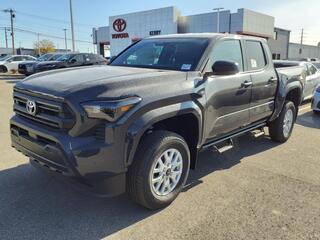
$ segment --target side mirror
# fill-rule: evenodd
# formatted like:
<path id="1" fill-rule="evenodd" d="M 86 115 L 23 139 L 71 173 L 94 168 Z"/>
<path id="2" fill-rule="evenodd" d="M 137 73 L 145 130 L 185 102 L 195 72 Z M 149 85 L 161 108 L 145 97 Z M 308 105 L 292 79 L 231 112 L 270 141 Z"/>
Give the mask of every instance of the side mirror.
<path id="1" fill-rule="evenodd" d="M 76 59 L 72 59 L 71 58 L 70 63 L 76 63 L 78 61 Z"/>
<path id="2" fill-rule="evenodd" d="M 212 66 L 212 74 L 215 75 L 233 75 L 239 73 L 239 69 L 237 63 L 229 61 L 216 61 Z"/>

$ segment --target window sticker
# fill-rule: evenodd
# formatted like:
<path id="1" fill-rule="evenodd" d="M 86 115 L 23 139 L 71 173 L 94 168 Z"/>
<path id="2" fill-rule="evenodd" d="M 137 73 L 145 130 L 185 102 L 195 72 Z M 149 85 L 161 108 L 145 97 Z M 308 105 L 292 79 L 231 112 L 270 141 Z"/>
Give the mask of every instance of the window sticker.
<path id="1" fill-rule="evenodd" d="M 184 64 L 181 66 L 181 70 L 190 70 L 192 66 L 192 64 Z"/>
<path id="2" fill-rule="evenodd" d="M 255 59 L 251 59 L 251 67 L 253 68 L 257 68 L 257 61 Z"/>

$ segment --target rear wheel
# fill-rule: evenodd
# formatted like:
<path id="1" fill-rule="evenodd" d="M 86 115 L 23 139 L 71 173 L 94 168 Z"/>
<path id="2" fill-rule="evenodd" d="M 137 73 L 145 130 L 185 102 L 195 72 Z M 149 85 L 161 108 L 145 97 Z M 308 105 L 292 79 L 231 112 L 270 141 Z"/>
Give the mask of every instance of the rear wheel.
<path id="1" fill-rule="evenodd" d="M 145 136 L 142 140 L 137 151 L 134 161 L 128 172 L 127 181 L 127 191 L 133 200 L 144 207 L 151 209 L 157 209 L 165 207 L 171 203 L 178 195 L 181 191 L 187 179 L 190 165 L 190 155 L 188 145 L 182 137 L 174 133 L 166 131 L 156 131 Z"/>
<path id="2" fill-rule="evenodd" d="M 6 73 L 8 71 L 6 66 L 0 66 L 0 72 L 2 73 Z"/>
<path id="3" fill-rule="evenodd" d="M 280 114 L 277 119 L 276 119 L 272 122 L 269 125 L 269 131 L 271 139 L 275 141 L 280 142 L 282 143 L 287 141 L 290 138 L 296 118 L 296 109 L 294 104 L 290 101 L 286 101 Z"/>

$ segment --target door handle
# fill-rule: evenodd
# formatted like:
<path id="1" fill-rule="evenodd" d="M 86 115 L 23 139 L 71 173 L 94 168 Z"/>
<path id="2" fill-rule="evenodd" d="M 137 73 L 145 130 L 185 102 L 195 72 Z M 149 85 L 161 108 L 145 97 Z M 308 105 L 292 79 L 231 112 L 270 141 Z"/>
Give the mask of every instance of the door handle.
<path id="1" fill-rule="evenodd" d="M 278 79 L 274 77 L 272 77 L 268 80 L 268 84 L 271 84 L 277 82 Z"/>
<path id="2" fill-rule="evenodd" d="M 241 86 L 244 87 L 248 87 L 254 84 L 252 83 L 254 82 L 248 81 L 246 81 L 242 83 Z"/>

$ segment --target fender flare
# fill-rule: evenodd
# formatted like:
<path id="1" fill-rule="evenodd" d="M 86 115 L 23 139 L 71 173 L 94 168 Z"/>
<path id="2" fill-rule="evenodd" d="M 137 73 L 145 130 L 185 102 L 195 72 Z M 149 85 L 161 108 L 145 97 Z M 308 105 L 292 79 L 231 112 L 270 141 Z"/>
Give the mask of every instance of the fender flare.
<path id="1" fill-rule="evenodd" d="M 141 139 L 145 132 L 153 126 L 156 123 L 166 119 L 187 114 L 193 114 L 198 121 L 198 132 L 199 130 L 198 137 L 199 135 L 197 148 L 202 138 L 203 116 L 201 108 L 193 101 L 187 101 L 170 105 L 157 108 L 149 111 L 145 113 L 138 118 L 128 127 L 125 151 L 126 161 L 125 165 L 130 166 L 134 158 L 135 153 L 137 149 Z"/>
<path id="2" fill-rule="evenodd" d="M 278 88 L 277 90 L 277 94 L 275 100 L 275 109 L 272 115 L 269 120 L 269 122 L 275 120 L 280 114 L 284 105 L 286 98 L 289 92 L 296 89 L 299 89 L 300 94 L 299 99 L 299 106 L 302 101 L 303 87 L 301 82 L 299 81 L 293 81 L 286 84 L 287 79 L 283 80 L 280 79 L 280 83 Z"/>

